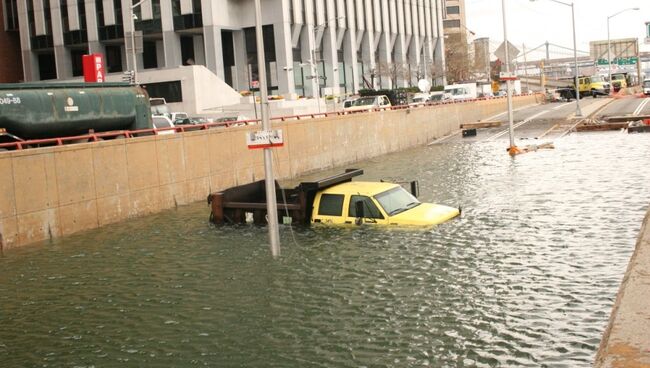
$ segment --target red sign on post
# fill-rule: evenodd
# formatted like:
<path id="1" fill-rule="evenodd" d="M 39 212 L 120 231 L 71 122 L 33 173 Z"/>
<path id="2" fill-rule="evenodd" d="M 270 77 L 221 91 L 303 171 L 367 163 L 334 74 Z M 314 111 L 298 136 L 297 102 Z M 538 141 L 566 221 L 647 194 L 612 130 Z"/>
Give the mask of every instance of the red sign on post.
<path id="1" fill-rule="evenodd" d="M 82 59 L 84 75 L 84 82 L 105 82 L 105 72 L 102 54 L 90 54 L 88 55 L 83 55 Z"/>

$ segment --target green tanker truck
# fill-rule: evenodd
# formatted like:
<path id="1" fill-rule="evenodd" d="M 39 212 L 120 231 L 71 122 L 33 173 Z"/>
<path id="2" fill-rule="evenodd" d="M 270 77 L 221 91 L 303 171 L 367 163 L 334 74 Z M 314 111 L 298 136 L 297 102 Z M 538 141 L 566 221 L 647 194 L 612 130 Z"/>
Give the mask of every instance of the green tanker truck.
<path id="1" fill-rule="evenodd" d="M 148 95 L 144 89 L 125 83 L 22 83 L 20 84 L 0 84 L 0 143 L 4 143 L 19 140 L 40 139 L 81 135 L 86 134 L 90 131 L 99 132 L 125 130 L 147 129 L 152 128 L 151 112 Z"/>

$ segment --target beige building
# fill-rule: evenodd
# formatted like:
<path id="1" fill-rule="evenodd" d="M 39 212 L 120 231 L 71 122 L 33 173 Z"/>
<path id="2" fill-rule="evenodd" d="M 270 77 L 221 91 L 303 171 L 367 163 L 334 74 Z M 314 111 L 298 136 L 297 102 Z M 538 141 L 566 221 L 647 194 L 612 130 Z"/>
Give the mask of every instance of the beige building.
<path id="1" fill-rule="evenodd" d="M 462 42 L 463 44 L 467 44 L 467 32 L 466 23 L 465 4 L 465 0 L 446 0 L 446 3 L 443 23 L 444 29 L 444 33 L 446 40 L 450 43 L 455 43 Z"/>

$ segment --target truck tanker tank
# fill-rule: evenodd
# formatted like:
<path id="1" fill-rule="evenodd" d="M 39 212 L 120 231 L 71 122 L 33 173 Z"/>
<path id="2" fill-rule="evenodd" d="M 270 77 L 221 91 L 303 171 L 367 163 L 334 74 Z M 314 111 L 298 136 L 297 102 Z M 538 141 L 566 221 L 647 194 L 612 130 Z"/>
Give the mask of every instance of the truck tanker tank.
<path id="1" fill-rule="evenodd" d="M 4 128 L 8 132 L 23 139 L 33 139 L 82 135 L 92 130 L 96 132 L 118 130 L 128 130 L 152 128 L 150 107 L 146 91 L 139 87 L 123 83 L 24 83 L 22 84 L 0 84 L 0 128 Z"/>

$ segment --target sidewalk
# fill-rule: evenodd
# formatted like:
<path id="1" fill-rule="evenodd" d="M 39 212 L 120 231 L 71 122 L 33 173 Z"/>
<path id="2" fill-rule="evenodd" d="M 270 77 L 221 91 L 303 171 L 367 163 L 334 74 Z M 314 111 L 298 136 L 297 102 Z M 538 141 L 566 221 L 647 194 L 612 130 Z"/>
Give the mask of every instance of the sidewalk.
<path id="1" fill-rule="evenodd" d="M 603 335 L 594 365 L 595 368 L 627 368 L 650 367 L 650 223 L 650 209 L 648 211 L 642 225 L 634 253 L 631 258 L 613 307 L 608 326 Z"/>

